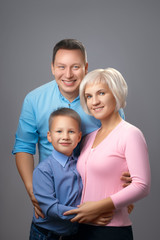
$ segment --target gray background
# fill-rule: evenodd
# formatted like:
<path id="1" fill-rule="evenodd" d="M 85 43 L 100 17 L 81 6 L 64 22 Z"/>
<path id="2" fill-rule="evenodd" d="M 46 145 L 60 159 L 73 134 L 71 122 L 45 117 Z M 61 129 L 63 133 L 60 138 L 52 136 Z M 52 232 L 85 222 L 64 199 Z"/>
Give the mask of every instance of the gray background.
<path id="1" fill-rule="evenodd" d="M 78 1 L 74 0 L 47 0 L 17 1 L 1 0 L 0 13 L 0 51 L 1 55 L 0 66 L 0 103 L 1 115 L 0 119 L 1 133 L 1 142 L 0 147 L 1 157 L 0 180 L 0 211 L 1 215 L 0 228 L 0 240 L 19 239 L 28 239 L 29 230 L 32 217 L 32 205 L 16 168 L 14 158 L 11 153 L 14 142 L 14 136 L 17 126 L 23 100 L 26 94 L 31 90 L 47 82 L 52 80 L 50 67 L 52 55 L 52 49 L 55 43 L 64 38 L 76 38 L 83 42 L 88 52 L 89 70 L 100 68 L 113 67 L 119 70 L 125 78 L 129 87 L 127 106 L 125 110 L 126 120 L 140 128 L 143 132 L 148 144 L 152 176 L 152 186 L 150 195 L 136 204 L 135 209 L 132 215 L 134 234 L 136 240 L 143 239 L 148 240 L 157 238 L 160 234 L 159 220 L 160 212 L 159 204 L 160 200 L 159 186 L 160 182 L 159 144 L 160 140 L 159 121 L 160 123 L 159 103 L 160 99 L 159 95 L 160 87 L 159 73 L 160 65 L 160 4 L 159 0 L 146 1 L 144 0 L 116 0 L 82 0 Z"/>

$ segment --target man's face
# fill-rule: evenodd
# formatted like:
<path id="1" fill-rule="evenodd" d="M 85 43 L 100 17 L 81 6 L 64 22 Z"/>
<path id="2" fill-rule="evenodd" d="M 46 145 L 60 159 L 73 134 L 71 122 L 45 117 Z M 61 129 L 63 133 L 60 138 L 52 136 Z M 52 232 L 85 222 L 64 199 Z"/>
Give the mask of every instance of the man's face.
<path id="1" fill-rule="evenodd" d="M 74 49 L 76 50 L 73 50 L 59 49 L 56 54 L 54 63 L 52 65 L 52 72 L 59 87 L 59 89 L 62 95 L 72 102 L 79 94 L 79 86 L 82 80 L 86 74 L 88 69 L 88 63 L 85 63 L 84 60 L 83 56 L 80 50 Z"/>

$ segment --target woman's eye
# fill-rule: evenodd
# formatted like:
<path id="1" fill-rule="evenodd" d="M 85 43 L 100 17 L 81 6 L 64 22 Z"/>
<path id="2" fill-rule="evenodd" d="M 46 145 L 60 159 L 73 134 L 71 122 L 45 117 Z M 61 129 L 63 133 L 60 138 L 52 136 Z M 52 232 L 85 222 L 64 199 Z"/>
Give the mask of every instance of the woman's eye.
<path id="1" fill-rule="evenodd" d="M 91 95 L 86 95 L 86 99 L 90 99 L 91 97 Z"/>
<path id="2" fill-rule="evenodd" d="M 104 92 L 100 92 L 99 95 L 104 95 L 105 93 Z"/>

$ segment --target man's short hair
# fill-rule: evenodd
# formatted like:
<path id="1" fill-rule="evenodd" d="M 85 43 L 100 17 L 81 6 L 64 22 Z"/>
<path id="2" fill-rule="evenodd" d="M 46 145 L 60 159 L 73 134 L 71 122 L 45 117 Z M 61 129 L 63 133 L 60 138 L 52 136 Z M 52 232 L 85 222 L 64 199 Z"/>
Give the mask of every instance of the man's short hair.
<path id="1" fill-rule="evenodd" d="M 67 116 L 72 118 L 77 121 L 79 128 L 79 132 L 81 129 L 81 119 L 78 113 L 72 109 L 68 108 L 60 108 L 56 110 L 51 113 L 49 119 L 49 130 L 51 130 L 52 120 L 53 122 L 54 117 L 59 116 Z"/>
<path id="2" fill-rule="evenodd" d="M 80 50 L 83 56 L 85 64 L 87 63 L 87 55 L 84 45 L 79 41 L 75 39 L 64 39 L 60 41 L 55 45 L 55 47 L 53 49 L 52 63 L 54 64 L 56 54 L 59 49 L 73 50 L 77 49 Z"/>

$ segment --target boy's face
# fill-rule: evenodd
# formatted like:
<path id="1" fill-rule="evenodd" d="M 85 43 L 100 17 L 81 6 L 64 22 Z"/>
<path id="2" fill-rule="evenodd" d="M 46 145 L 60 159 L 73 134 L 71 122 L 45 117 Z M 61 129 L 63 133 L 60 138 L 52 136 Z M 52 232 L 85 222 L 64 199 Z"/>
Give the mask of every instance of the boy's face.
<path id="1" fill-rule="evenodd" d="M 52 65 L 52 72 L 59 87 L 59 89 L 62 95 L 68 99 L 69 101 L 73 101 L 79 94 L 79 86 L 82 80 L 86 74 L 88 69 L 88 63 L 84 63 L 84 58 L 80 50 L 77 49 L 73 50 L 59 49 L 56 54 L 54 63 Z"/>
<path id="2" fill-rule="evenodd" d="M 73 150 L 81 140 L 81 134 L 82 134 L 79 129 L 79 126 L 76 120 L 68 116 L 55 116 L 52 121 L 51 128 L 47 135 L 48 141 L 51 142 L 55 150 L 65 155 L 69 156 L 72 154 Z"/>

